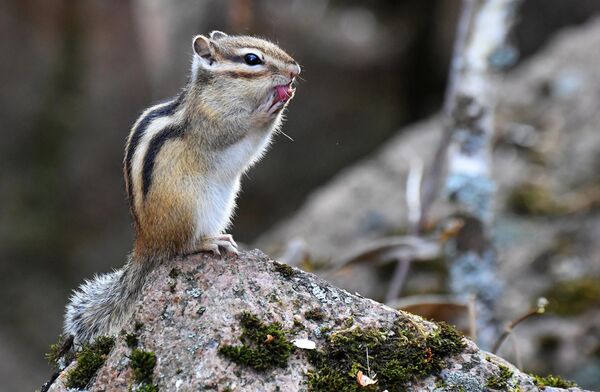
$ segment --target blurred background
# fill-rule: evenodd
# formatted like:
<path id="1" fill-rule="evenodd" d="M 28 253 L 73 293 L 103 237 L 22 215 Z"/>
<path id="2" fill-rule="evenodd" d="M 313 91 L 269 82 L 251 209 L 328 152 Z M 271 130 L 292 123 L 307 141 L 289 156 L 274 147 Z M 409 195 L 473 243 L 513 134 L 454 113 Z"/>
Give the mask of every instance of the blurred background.
<path id="1" fill-rule="evenodd" d="M 62 312 L 70 291 L 88 277 L 122 266 L 133 239 L 121 172 L 124 141 L 139 112 L 157 101 L 176 94 L 186 81 L 191 57 L 191 37 L 217 29 L 233 34 L 256 34 L 277 42 L 303 65 L 303 75 L 283 129 L 295 141 L 279 136 L 267 157 L 245 176 L 232 234 L 242 243 L 252 244 L 260 235 L 298 210 L 310 194 L 345 168 L 376 151 L 409 124 L 436 114 L 441 107 L 460 2 L 439 0 L 338 1 L 330 0 L 238 0 L 234 1 L 182 0 L 173 3 L 166 0 L 55 0 L 41 1 L 5 0 L 0 3 L 0 113 L 0 283 L 0 377 L 8 390 L 34 390 L 52 374 L 42 355 L 61 331 Z M 513 35 L 522 63 L 540 54 L 561 30 L 586 23 L 600 13 L 600 2 L 593 0 L 526 0 Z M 562 373 L 561 361 L 572 357 L 557 351 L 561 341 L 549 336 L 540 352 L 553 361 L 524 362 L 525 370 Z M 589 387 L 599 387 L 598 378 L 567 369 L 566 373 Z M 586 352 L 586 360 L 600 362 L 600 344 L 595 339 L 595 352 Z M 595 284 L 592 280 L 591 294 L 593 303 Z"/>

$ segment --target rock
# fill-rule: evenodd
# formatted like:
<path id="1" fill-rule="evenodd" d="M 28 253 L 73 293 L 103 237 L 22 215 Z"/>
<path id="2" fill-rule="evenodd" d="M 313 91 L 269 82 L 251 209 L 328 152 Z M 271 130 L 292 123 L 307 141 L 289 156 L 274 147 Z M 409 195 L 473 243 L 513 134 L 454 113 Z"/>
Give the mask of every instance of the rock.
<path id="1" fill-rule="evenodd" d="M 457 334 L 451 327 L 435 324 L 334 287 L 316 276 L 273 261 L 256 249 L 223 259 L 207 255 L 197 255 L 175 260 L 158 268 L 150 274 L 130 325 L 117 338 L 108 355 L 101 355 L 103 363 L 85 390 L 94 391 L 156 390 L 169 391 L 211 390 L 216 391 L 274 391 L 319 390 L 377 391 L 405 389 L 393 380 L 406 380 L 406 389 L 423 391 L 488 390 L 494 386 L 503 389 L 520 387 L 524 391 L 538 391 L 532 378 L 500 358 L 479 350 L 475 344 Z M 82 361 L 81 356 L 60 374 L 49 391 L 67 391 L 68 374 Z M 401 366 L 403 361 L 410 361 L 411 368 Z"/>

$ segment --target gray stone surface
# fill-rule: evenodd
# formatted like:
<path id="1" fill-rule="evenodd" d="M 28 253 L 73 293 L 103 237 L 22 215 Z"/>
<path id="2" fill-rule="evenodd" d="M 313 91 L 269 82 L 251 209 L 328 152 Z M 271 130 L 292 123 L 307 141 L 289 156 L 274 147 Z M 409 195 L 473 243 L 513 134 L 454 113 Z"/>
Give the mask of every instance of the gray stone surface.
<path id="1" fill-rule="evenodd" d="M 240 331 L 239 320 L 235 317 L 243 311 L 250 311 L 266 322 L 278 321 L 287 329 L 293 329 L 294 319 L 307 327 L 296 332 L 294 338 L 306 338 L 316 342 L 317 349 L 323 348 L 325 326 L 335 331 L 343 328 L 344 320 L 352 317 L 356 326 L 386 328 L 399 319 L 409 320 L 428 334 L 437 326 L 413 315 L 396 311 L 371 300 L 354 295 L 330 285 L 316 276 L 296 270 L 292 276 L 282 274 L 275 263 L 258 250 L 222 259 L 205 255 L 194 256 L 163 265 L 150 275 L 128 332 L 132 332 L 134 321 L 144 323 L 138 334 L 140 348 L 156 353 L 157 362 L 152 376 L 161 391 L 226 391 L 295 391 L 307 389 L 305 372 L 311 369 L 307 361 L 306 351 L 298 348 L 292 354 L 286 367 L 260 372 L 238 365 L 218 354 L 218 348 L 224 344 L 237 344 Z M 514 372 L 508 383 L 513 387 L 519 386 L 525 391 L 536 391 L 531 378 L 500 358 L 481 352 L 471 341 L 466 341 L 466 347 L 462 353 L 447 359 L 447 367 L 437 376 L 415 381 L 406 389 L 422 391 L 453 391 L 461 387 L 469 391 L 483 391 L 489 378 L 500 374 L 500 365 L 506 366 Z M 121 336 L 96 377 L 88 387 L 89 391 L 126 391 L 133 385 L 129 356 L 131 352 Z M 322 321 L 308 320 L 304 315 L 305 311 L 320 308 L 324 314 Z M 66 391 L 63 372 L 51 388 L 53 392 Z"/>

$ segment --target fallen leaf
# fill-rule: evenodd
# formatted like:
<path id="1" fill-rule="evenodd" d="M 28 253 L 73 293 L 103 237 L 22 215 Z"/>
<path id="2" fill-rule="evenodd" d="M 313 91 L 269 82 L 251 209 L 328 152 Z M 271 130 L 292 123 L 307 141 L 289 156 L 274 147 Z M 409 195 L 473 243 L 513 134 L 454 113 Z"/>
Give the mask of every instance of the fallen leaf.
<path id="1" fill-rule="evenodd" d="M 363 372 L 359 370 L 357 373 L 357 381 L 359 385 L 363 386 L 367 386 L 372 385 L 377 383 L 377 380 L 371 378 L 363 374 Z"/>

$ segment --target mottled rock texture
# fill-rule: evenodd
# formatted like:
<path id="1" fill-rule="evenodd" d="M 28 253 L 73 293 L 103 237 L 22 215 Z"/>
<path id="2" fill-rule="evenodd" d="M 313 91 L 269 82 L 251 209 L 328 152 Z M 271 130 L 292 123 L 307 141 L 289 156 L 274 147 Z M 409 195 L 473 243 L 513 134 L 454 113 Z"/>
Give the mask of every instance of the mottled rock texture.
<path id="1" fill-rule="evenodd" d="M 338 337 L 355 335 L 360 331 L 377 331 L 380 341 L 391 341 L 400 336 L 398 326 L 403 325 L 421 337 L 429 339 L 444 330 L 437 325 L 412 315 L 396 311 L 378 303 L 334 287 L 317 276 L 274 262 L 258 250 L 221 258 L 205 255 L 198 255 L 176 260 L 160 267 L 150 275 L 130 325 L 116 340 L 116 344 L 87 388 L 91 391 L 117 391 L 138 390 L 134 378 L 144 377 L 161 391 L 279 391 L 320 390 L 310 386 L 308 374 L 315 370 L 308 360 L 310 356 L 326 350 L 328 343 Z M 500 358 L 481 351 L 472 342 L 458 337 L 458 353 L 446 358 L 430 358 L 440 345 L 422 346 L 424 362 L 443 360 L 444 369 L 426 377 L 415 379 L 404 385 L 375 385 L 359 387 L 356 378 L 342 374 L 342 390 L 389 391 L 397 390 L 440 391 L 485 391 L 492 385 L 504 385 L 506 390 L 538 391 L 531 378 Z M 307 350 L 292 346 L 285 364 L 263 363 L 265 370 L 256 370 L 249 366 L 239 364 L 218 351 L 224 347 L 241 345 L 241 314 L 248 314 L 266 325 L 277 322 L 289 342 L 303 337 L 316 343 L 316 350 Z M 157 361 L 146 376 L 138 361 L 137 376 L 132 369 L 134 344 L 141 351 L 152 353 Z M 49 391 L 66 391 L 67 374 L 77 363 L 72 363 L 55 381 Z M 278 338 L 268 335 L 263 338 L 266 345 L 275 344 Z M 372 351 L 371 368 L 375 374 L 378 365 Z M 414 342 L 400 342 L 409 346 Z"/>

